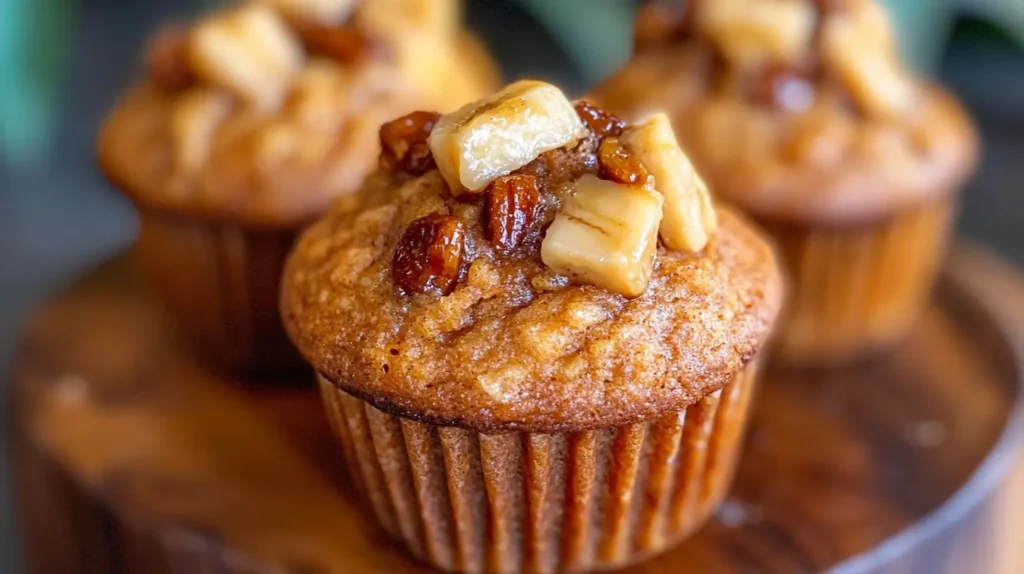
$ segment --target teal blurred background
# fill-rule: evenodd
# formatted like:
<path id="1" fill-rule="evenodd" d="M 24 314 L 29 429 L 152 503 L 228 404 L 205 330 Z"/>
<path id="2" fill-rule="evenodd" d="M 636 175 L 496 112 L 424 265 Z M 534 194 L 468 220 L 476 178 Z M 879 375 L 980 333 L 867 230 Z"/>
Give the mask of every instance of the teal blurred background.
<path id="1" fill-rule="evenodd" d="M 92 143 L 101 118 L 125 84 L 136 74 L 138 49 L 149 32 L 164 20 L 185 18 L 218 2 L 214 0 L 0 0 L 0 371 L 4 374 L 19 324 L 37 302 L 71 276 L 130 244 L 136 224 L 129 205 L 102 180 L 94 165 Z M 1024 197 L 1019 184 L 1024 178 L 1024 56 L 1019 45 L 1024 36 L 1024 0 L 891 0 L 905 53 L 916 65 L 950 85 L 968 105 L 981 127 L 985 148 L 984 162 L 965 196 L 959 232 L 984 242 L 1024 266 Z M 553 80 L 579 95 L 627 58 L 635 0 L 467 0 L 469 24 L 489 43 L 509 79 L 527 76 Z M 0 572 L 15 571 L 15 528 L 11 517 L 6 457 L 0 457 Z"/>

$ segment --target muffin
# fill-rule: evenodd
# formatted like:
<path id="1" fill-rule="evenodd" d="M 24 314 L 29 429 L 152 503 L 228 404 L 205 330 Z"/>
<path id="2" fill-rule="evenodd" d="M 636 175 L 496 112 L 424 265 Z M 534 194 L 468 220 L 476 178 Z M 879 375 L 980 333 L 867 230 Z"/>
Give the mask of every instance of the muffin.
<path id="1" fill-rule="evenodd" d="M 524 80 L 448 115 L 399 119 L 398 125 L 420 125 L 397 139 L 386 124 L 381 138 L 432 167 L 409 172 L 404 153 L 385 157 L 381 169 L 303 235 L 287 261 L 280 308 L 288 334 L 316 371 L 325 406 L 354 480 L 382 526 L 418 558 L 444 570 L 466 572 L 572 572 L 625 565 L 663 549 L 694 531 L 709 517 L 729 489 L 754 388 L 757 358 L 780 306 L 782 280 L 770 247 L 738 213 L 713 206 L 706 188 L 679 147 L 664 113 L 630 126 L 585 102 L 571 103 L 555 86 Z"/>
<path id="2" fill-rule="evenodd" d="M 102 128 L 98 142 L 98 162 L 105 173 L 137 206 L 141 223 L 136 247 L 140 268 L 186 336 L 204 357 L 238 374 L 274 373 L 302 364 L 280 326 L 277 304 L 283 261 L 299 230 L 324 212 L 336 197 L 355 190 L 378 163 L 378 127 L 385 121 L 418 108 L 451 110 L 496 88 L 497 79 L 486 53 L 458 27 L 458 3 L 452 0 L 427 4 L 411 0 L 366 0 L 357 6 L 350 0 L 276 0 L 272 2 L 246 2 L 206 16 L 188 25 L 165 28 L 155 35 L 146 54 L 146 76 L 121 97 Z"/>
<path id="3" fill-rule="evenodd" d="M 636 53 L 628 64 L 596 90 L 595 99 L 624 117 L 653 108 L 667 109 L 682 144 L 721 199 L 748 213 L 773 235 L 793 284 L 773 355 L 788 364 L 826 364 L 847 362 L 897 342 L 912 325 L 930 292 L 949 236 L 959 190 L 976 163 L 977 143 L 972 123 L 955 99 L 938 87 L 911 75 L 899 61 L 887 12 L 873 0 L 830 2 L 803 0 L 720 0 L 667 7 L 663 2 L 645 6 L 637 22 Z"/>

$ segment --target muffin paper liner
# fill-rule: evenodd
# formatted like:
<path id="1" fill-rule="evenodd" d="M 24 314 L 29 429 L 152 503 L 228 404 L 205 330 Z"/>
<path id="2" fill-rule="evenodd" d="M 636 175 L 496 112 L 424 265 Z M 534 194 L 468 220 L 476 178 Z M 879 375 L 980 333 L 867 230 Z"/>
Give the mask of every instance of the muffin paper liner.
<path id="1" fill-rule="evenodd" d="M 699 528 L 719 505 L 730 487 L 741 445 L 755 381 L 755 367 L 749 364 L 726 387 L 684 410 L 655 420 L 577 432 L 551 433 L 513 432 L 491 434 L 453 427 L 437 426 L 387 414 L 344 392 L 322 377 L 318 377 L 327 415 L 339 440 L 353 480 L 382 526 L 418 558 L 444 570 L 472 573 L 569 572 L 619 567 L 664 549 Z"/>
<path id="2" fill-rule="evenodd" d="M 902 213 L 883 223 L 853 228 L 827 228 L 765 225 L 777 243 L 791 280 L 786 308 L 775 335 L 773 359 L 791 365 L 843 363 L 895 343 L 909 331 L 928 298 L 946 247 L 955 208 L 951 199 Z"/>
<path id="3" fill-rule="evenodd" d="M 142 210 L 140 231 L 136 247 L 139 266 L 146 280 L 161 299 L 188 340 L 205 358 L 236 373 L 254 375 L 274 373 L 300 367 L 302 363 L 287 337 L 281 324 L 278 309 L 279 286 L 285 259 L 298 231 L 251 229 L 234 224 L 179 217 L 161 212 Z"/>

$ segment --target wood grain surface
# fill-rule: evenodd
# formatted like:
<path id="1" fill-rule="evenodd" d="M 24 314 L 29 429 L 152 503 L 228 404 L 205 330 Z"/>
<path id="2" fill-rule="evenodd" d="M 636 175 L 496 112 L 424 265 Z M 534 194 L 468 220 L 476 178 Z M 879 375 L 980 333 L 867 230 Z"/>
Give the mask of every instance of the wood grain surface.
<path id="1" fill-rule="evenodd" d="M 30 324 L 13 370 L 13 446 L 30 572 L 143 572 L 147 573 L 262 572 L 325 573 L 424 572 L 385 538 L 348 487 L 341 464 L 341 452 L 329 432 L 314 387 L 258 387 L 216 376 L 189 357 L 148 295 L 140 288 L 126 258 L 106 264 L 51 301 Z M 974 249 L 957 250 L 935 301 L 912 336 L 890 355 L 840 372 L 770 373 L 762 385 L 735 488 L 715 519 L 690 541 L 629 571 L 656 574 L 674 572 L 893 572 L 952 573 L 1021 572 L 1019 533 L 1024 467 L 1017 471 L 1019 490 L 1004 487 L 1021 437 L 1020 385 L 1024 283 L 1001 263 Z"/>

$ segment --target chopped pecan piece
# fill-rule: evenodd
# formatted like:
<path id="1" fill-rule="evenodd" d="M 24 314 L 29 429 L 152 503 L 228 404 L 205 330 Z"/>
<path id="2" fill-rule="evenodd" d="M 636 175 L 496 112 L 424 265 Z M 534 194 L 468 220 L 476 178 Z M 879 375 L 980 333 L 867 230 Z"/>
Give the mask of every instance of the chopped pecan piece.
<path id="1" fill-rule="evenodd" d="M 189 31 L 186 27 L 173 25 L 161 28 L 148 42 L 145 58 L 150 78 L 159 88 L 169 91 L 177 91 L 188 87 L 195 83 L 196 77 L 188 62 L 188 52 Z"/>
<path id="2" fill-rule="evenodd" d="M 435 112 L 416 111 L 382 125 L 379 133 L 381 148 L 381 166 L 392 171 L 402 171 L 414 175 L 421 175 L 434 168 L 435 164 L 427 139 L 441 114 Z"/>
<path id="3" fill-rule="evenodd" d="M 487 238 L 501 253 L 508 253 L 518 247 L 526 237 L 534 222 L 540 197 L 535 176 L 530 175 L 514 174 L 500 177 L 490 184 L 486 190 L 485 201 L 483 212 L 483 227 Z"/>
<path id="4" fill-rule="evenodd" d="M 608 137 L 616 137 L 622 134 L 625 127 L 625 122 L 619 118 L 603 110 L 584 100 L 579 100 L 574 103 L 574 107 L 579 116 L 591 131 L 601 138 Z"/>
<path id="5" fill-rule="evenodd" d="M 450 215 L 434 214 L 417 219 L 404 232 L 400 240 L 393 259 L 392 272 L 395 283 L 407 292 L 418 293 L 434 293 L 444 295 L 450 294 L 454 290 L 460 274 L 465 237 L 462 221 Z"/>
<path id="6" fill-rule="evenodd" d="M 633 154 L 615 138 L 606 138 L 601 144 L 598 151 L 599 174 L 601 178 L 624 184 L 642 184 L 647 181 L 649 174 L 647 169 L 637 156 Z"/>
<path id="7" fill-rule="evenodd" d="M 304 45 L 310 53 L 318 54 L 345 64 L 350 64 L 366 60 L 384 54 L 384 46 L 352 26 L 323 26 L 305 22 L 296 25 L 296 30 Z"/>

